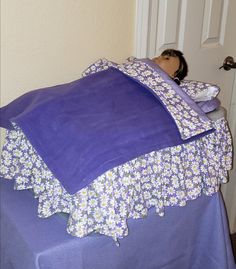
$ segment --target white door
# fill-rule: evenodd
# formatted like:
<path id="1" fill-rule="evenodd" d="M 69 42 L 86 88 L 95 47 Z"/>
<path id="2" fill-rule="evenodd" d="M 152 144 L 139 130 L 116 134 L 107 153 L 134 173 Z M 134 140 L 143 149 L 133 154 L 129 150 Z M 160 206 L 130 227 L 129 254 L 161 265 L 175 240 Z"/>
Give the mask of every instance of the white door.
<path id="1" fill-rule="evenodd" d="M 189 66 L 189 72 L 188 79 L 198 80 L 213 83 L 219 85 L 221 89 L 219 97 L 223 106 L 227 109 L 230 124 L 233 137 L 236 141 L 235 127 L 236 115 L 235 105 L 236 101 L 236 94 L 235 69 L 228 71 L 219 68 L 223 63 L 226 56 L 232 56 L 236 61 L 236 0 L 136 0 L 137 5 L 136 20 L 136 57 L 152 57 L 160 54 L 160 52 L 167 48 L 174 48 L 183 51 Z M 226 204 L 230 222 L 231 232 L 236 232 L 236 167 L 230 174 L 230 183 L 226 184 L 222 190 Z"/>

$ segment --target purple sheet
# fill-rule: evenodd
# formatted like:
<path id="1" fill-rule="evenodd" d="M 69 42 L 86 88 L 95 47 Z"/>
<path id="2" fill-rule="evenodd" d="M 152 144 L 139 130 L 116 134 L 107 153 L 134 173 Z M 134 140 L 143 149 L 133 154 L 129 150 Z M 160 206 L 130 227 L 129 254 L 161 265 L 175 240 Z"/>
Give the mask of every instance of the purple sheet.
<path id="1" fill-rule="evenodd" d="M 13 191 L 13 182 L 8 182 L 4 179 L 0 179 L 1 214 L 0 223 L 1 250 L 0 255 L 0 268 L 5 269 L 76 269 L 152 269 L 235 269 L 236 267 L 233 257 L 224 205 L 219 192 L 210 197 L 203 195 L 197 199 L 188 203 L 185 207 L 167 207 L 166 216 L 162 218 L 157 215 L 153 207 L 146 218 L 137 220 L 130 219 L 128 223 L 129 227 L 129 235 L 120 241 L 120 247 L 117 247 L 112 239 L 105 236 L 95 234 L 82 238 L 72 237 L 65 232 L 66 226 L 66 219 L 57 215 L 45 220 L 37 217 L 37 202 L 30 191 Z"/>
<path id="2" fill-rule="evenodd" d="M 10 128 L 10 120 L 18 125 L 22 130 L 48 167 L 69 193 L 74 193 L 86 186 L 93 180 L 106 171 L 146 153 L 168 147 L 188 142 L 198 138 L 206 133 L 197 136 L 183 141 L 174 121 L 157 96 L 148 91 L 146 87 L 114 68 L 110 68 L 71 83 L 31 92 L 23 96 L 1 109 L 1 126 Z"/>

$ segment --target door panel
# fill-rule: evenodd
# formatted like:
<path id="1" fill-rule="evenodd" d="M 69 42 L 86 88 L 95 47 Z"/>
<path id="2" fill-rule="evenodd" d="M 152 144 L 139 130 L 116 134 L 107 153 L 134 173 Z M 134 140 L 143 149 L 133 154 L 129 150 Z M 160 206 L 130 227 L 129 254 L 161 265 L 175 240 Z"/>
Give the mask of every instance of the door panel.
<path id="1" fill-rule="evenodd" d="M 225 71 L 219 68 L 223 63 L 226 56 L 233 56 L 236 60 L 236 33 L 235 29 L 236 25 L 236 0 L 230 0 L 137 0 L 136 55 L 138 58 L 147 57 L 151 58 L 158 54 L 167 48 L 174 48 L 183 51 L 189 66 L 189 73 L 187 78 L 190 79 L 214 83 L 220 86 L 221 90 L 219 97 L 223 106 L 227 109 L 229 115 L 231 103 L 235 103 L 236 94 L 233 94 L 233 86 L 235 70 Z M 234 198 L 236 195 L 236 172 L 235 167 L 230 176 L 230 183 L 223 188 L 223 193 L 228 211 L 231 227 L 231 231 L 236 231 L 236 225 L 235 221 L 236 215 L 236 204 Z M 232 130 L 232 135 L 235 139 L 235 116 L 231 116 L 235 111 L 231 113 L 229 122 Z"/>

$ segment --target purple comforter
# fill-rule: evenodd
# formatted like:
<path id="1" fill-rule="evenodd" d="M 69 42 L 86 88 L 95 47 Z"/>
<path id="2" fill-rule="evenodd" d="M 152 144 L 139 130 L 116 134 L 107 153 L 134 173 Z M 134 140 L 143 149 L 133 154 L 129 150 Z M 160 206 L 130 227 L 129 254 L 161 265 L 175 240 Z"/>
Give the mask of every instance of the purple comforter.
<path id="1" fill-rule="evenodd" d="M 33 146 L 51 171 L 69 193 L 73 194 L 87 185 L 101 174 L 112 168 L 152 151 L 184 143 L 197 138 L 208 133 L 210 131 L 183 141 L 173 119 L 157 96 L 153 94 L 144 86 L 115 68 L 110 68 L 71 83 L 34 91 L 22 96 L 1 109 L 1 127 L 12 128 L 11 122 L 16 123 L 23 131 Z"/>

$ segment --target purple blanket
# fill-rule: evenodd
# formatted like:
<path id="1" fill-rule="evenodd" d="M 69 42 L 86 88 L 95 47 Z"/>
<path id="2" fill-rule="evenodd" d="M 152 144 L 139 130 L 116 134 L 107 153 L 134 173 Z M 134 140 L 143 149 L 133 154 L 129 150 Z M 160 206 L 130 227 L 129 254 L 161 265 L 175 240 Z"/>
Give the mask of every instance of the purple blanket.
<path id="1" fill-rule="evenodd" d="M 106 171 L 146 153 L 168 147 L 184 143 L 209 133 L 209 131 L 186 140 L 182 140 L 176 125 L 173 119 L 157 96 L 153 94 L 143 85 L 116 69 L 112 67 L 104 71 L 99 72 L 71 83 L 31 92 L 17 99 L 1 109 L 1 118 L 0 127 L 11 128 L 11 121 L 17 124 L 23 131 L 31 143 L 48 167 L 71 195 L 86 186 L 93 180 Z"/>

